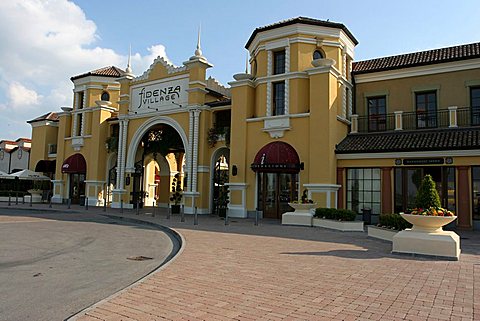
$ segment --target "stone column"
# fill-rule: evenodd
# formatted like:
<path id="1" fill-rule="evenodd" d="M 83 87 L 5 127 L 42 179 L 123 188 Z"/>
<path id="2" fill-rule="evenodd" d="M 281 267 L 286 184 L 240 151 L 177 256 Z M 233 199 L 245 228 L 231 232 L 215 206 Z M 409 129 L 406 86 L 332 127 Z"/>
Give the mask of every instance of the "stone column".
<path id="1" fill-rule="evenodd" d="M 338 194 L 336 207 L 339 209 L 347 208 L 344 199 L 344 178 L 345 168 L 341 167 L 337 167 L 337 175 L 336 184 L 341 186 L 338 191 L 337 196 Z"/>
<path id="2" fill-rule="evenodd" d="M 192 164 L 192 177 L 192 190 L 193 192 L 197 192 L 198 159 L 199 139 L 199 121 L 201 110 L 197 109 L 198 110 L 194 110 L 194 130 Z"/>
<path id="3" fill-rule="evenodd" d="M 189 130 L 188 145 L 188 149 L 186 152 L 186 159 L 187 181 L 187 191 L 191 192 L 192 190 L 192 159 L 193 149 L 194 121 L 194 114 L 192 110 L 190 110 L 189 113 Z"/>
<path id="4" fill-rule="evenodd" d="M 121 157 L 123 150 L 123 121 L 119 121 L 119 134 L 117 152 L 117 167 L 116 172 L 117 170 L 116 181 L 116 186 L 114 186 L 118 189 L 121 188 L 120 186 L 121 172 L 120 167 L 121 161 Z"/>
<path id="5" fill-rule="evenodd" d="M 392 181 L 391 177 L 392 173 L 392 167 L 384 167 L 380 169 L 382 170 L 381 188 L 381 213 L 393 213 L 392 194 Z"/>
<path id="6" fill-rule="evenodd" d="M 458 166 L 457 169 L 458 184 L 456 196 L 457 202 L 456 215 L 458 216 L 457 220 L 457 224 L 458 228 L 463 229 L 472 229 L 471 216 L 471 208 L 470 210 L 471 202 L 471 193 L 469 181 L 469 166 Z"/>

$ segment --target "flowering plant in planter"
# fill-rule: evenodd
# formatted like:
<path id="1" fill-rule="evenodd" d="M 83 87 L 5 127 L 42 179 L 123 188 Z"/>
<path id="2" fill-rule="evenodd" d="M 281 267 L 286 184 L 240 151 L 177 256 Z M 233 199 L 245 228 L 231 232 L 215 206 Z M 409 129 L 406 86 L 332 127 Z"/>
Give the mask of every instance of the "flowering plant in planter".
<path id="1" fill-rule="evenodd" d="M 307 194 L 308 190 L 306 189 L 305 189 L 302 194 L 301 199 L 300 201 L 294 201 L 290 203 L 299 204 L 313 204 L 314 202 L 313 200 L 308 198 Z"/>
<path id="2" fill-rule="evenodd" d="M 405 214 L 417 215 L 430 216 L 455 216 L 453 212 L 441 207 L 440 199 L 438 193 L 436 189 L 435 183 L 430 175 L 426 175 L 423 179 L 420 187 L 417 193 L 415 201 L 416 208 L 406 211 Z"/>
<path id="3" fill-rule="evenodd" d="M 454 213 L 446 209 L 439 207 L 432 207 L 434 206 L 427 208 L 418 208 L 414 209 L 409 212 L 407 210 L 406 214 L 416 215 L 433 216 L 455 216 Z"/>

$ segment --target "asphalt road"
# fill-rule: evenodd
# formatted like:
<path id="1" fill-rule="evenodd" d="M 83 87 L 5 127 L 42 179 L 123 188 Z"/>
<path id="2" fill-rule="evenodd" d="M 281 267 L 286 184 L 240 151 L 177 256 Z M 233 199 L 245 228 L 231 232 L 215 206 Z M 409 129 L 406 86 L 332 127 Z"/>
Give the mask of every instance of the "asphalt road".
<path id="1" fill-rule="evenodd" d="M 89 213 L 55 212 L 0 209 L 0 320 L 14 321 L 19 320 L 62 320 L 84 308 L 122 289 L 157 268 L 171 253 L 174 246 L 169 236 L 164 232 L 152 227 L 132 224 Z M 143 261 L 128 259 L 140 256 L 151 258 Z"/>

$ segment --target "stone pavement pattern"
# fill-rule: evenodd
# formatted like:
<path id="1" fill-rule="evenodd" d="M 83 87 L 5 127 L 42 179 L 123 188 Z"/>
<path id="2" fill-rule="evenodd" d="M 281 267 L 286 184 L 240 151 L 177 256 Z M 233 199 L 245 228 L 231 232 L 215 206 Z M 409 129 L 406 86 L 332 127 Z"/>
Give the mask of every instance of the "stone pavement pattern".
<path id="1" fill-rule="evenodd" d="M 392 244 L 367 238 L 365 233 L 345 233 L 316 228 L 286 226 L 264 221 L 256 228 L 250 220 L 234 220 L 227 227 L 217 218 L 199 217 L 199 226 L 193 226 L 191 217 L 187 217 L 187 223 L 180 223 L 178 216 L 170 219 L 122 214 L 115 214 L 152 221 L 174 228 L 186 239 L 184 251 L 169 265 L 130 288 L 105 300 L 78 316 L 78 320 L 336 320 L 480 320 L 480 238 L 477 233 L 467 233 L 468 239 L 462 241 L 462 253 L 460 261 L 447 261 L 390 254 Z"/>

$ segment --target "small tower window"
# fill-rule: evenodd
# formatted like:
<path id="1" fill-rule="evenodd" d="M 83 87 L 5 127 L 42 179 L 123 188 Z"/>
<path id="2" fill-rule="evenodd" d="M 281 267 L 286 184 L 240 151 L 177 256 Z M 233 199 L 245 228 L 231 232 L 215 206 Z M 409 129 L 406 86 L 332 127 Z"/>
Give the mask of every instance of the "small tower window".
<path id="1" fill-rule="evenodd" d="M 110 101 L 110 96 L 108 92 L 104 91 L 101 96 L 101 100 L 104 101 Z"/>
<path id="2" fill-rule="evenodd" d="M 314 60 L 319 59 L 325 58 L 324 57 L 324 56 L 322 52 L 318 50 L 315 50 L 313 54 L 313 58 Z"/>

